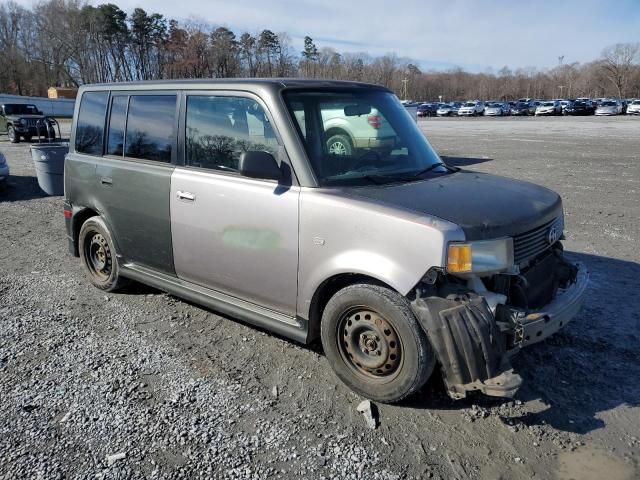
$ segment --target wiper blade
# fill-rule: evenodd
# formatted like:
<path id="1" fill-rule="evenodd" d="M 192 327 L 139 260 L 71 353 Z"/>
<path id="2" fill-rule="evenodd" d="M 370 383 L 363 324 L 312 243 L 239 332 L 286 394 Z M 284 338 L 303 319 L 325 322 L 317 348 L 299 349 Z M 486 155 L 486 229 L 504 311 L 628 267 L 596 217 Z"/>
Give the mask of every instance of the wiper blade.
<path id="1" fill-rule="evenodd" d="M 440 162 L 439 163 L 435 163 L 426 168 L 411 174 L 411 177 L 419 177 L 441 166 L 450 171 L 454 172 L 458 170 L 457 168 L 448 166 L 444 163 Z"/>

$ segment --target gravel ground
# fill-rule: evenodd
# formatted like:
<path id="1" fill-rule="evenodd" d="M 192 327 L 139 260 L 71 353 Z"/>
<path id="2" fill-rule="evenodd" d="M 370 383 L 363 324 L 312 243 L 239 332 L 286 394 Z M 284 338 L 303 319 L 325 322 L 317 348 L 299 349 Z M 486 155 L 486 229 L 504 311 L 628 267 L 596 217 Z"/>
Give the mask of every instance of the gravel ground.
<path id="1" fill-rule="evenodd" d="M 11 166 L 10 186 L 0 197 L 0 415 L 0 478 L 314 478 L 567 479 L 632 479 L 640 476 L 640 302 L 635 290 L 639 287 L 640 118 L 427 119 L 419 123 L 440 153 L 459 166 L 533 181 L 561 192 L 565 201 L 568 249 L 572 258 L 586 263 L 592 275 L 588 299 L 579 317 L 554 337 L 523 352 L 513 363 L 526 382 L 513 401 L 474 396 L 455 403 L 446 397 L 440 380 L 432 379 L 418 395 L 398 406 L 377 405 L 380 427 L 371 431 L 355 408 L 361 400 L 337 380 L 317 346 L 303 347 L 141 285 L 121 294 L 106 294 L 88 286 L 78 259 L 67 255 L 61 197 L 45 197 L 38 188 L 27 145 L 12 145 L 0 136 L 0 148 Z"/>

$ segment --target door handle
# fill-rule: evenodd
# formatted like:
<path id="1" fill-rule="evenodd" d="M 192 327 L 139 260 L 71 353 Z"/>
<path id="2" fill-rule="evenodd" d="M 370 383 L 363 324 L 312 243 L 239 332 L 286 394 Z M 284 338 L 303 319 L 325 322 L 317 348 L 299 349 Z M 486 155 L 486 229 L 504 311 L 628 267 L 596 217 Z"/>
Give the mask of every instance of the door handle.
<path id="1" fill-rule="evenodd" d="M 176 193 L 177 198 L 184 201 L 193 202 L 195 201 L 196 197 L 195 195 L 189 192 L 183 191 L 178 190 Z"/>
<path id="2" fill-rule="evenodd" d="M 111 177 L 101 177 L 100 181 L 102 185 L 106 185 L 111 186 L 113 182 Z"/>

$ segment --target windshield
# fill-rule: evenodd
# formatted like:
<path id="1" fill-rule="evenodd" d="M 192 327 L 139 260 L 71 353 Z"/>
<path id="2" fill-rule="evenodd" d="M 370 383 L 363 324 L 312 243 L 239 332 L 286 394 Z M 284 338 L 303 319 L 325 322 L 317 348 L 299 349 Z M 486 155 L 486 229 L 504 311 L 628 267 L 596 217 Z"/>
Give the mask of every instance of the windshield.
<path id="1" fill-rule="evenodd" d="M 616 103 L 612 101 L 605 101 L 600 105 L 605 106 L 616 106 Z"/>
<path id="2" fill-rule="evenodd" d="M 298 90 L 285 92 L 284 96 L 288 109 L 298 128 L 313 169 L 321 185 L 331 185 L 349 183 L 384 183 L 394 181 L 419 179 L 431 168 L 431 172 L 444 174 L 447 170 L 412 118 L 392 93 L 381 90 L 342 90 L 337 91 L 309 90 Z"/>
<path id="3" fill-rule="evenodd" d="M 5 105 L 5 111 L 6 115 L 19 115 L 23 114 L 30 115 L 37 115 L 41 113 L 34 105 L 24 104 L 11 104 L 9 105 Z"/>
<path id="4" fill-rule="evenodd" d="M 553 106 L 555 105 L 554 102 L 545 102 L 540 105 L 544 106 Z"/>
<path id="5" fill-rule="evenodd" d="M 640 105 L 640 100 L 636 100 L 632 102 L 632 105 Z"/>

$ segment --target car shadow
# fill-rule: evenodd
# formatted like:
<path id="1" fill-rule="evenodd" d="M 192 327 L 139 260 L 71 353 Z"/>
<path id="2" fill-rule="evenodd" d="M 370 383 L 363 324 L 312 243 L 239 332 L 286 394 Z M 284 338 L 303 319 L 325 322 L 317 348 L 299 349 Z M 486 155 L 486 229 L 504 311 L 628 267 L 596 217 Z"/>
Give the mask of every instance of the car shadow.
<path id="1" fill-rule="evenodd" d="M 446 156 L 441 156 L 441 159 L 448 165 L 456 167 L 464 167 L 484 163 L 494 160 L 492 158 L 484 157 L 468 157 Z"/>
<path id="2" fill-rule="evenodd" d="M 12 176 L 10 175 L 7 180 L 5 185 L 0 189 L 0 202 L 9 202 L 22 201 L 43 198 L 49 196 L 38 186 L 37 178 L 33 176 Z"/>
<path id="3" fill-rule="evenodd" d="M 536 410 L 501 418 L 505 424 L 526 426 L 547 424 L 562 431 L 584 434 L 606 426 L 601 414 L 620 406 L 640 406 L 640 298 L 634 293 L 640 273 L 640 263 L 574 252 L 567 252 L 568 259 L 586 264 L 590 274 L 590 282 L 582 310 L 565 328 L 541 343 L 528 347 L 512 359 L 513 368 L 523 377 L 523 385 L 514 398 L 524 403 L 531 401 L 539 406 Z M 423 409 L 461 410 L 476 405 L 484 408 L 493 409 L 514 400 L 489 397 L 475 393 L 462 400 L 454 401 L 447 397 L 440 375 L 434 375 L 422 390 L 403 404 L 409 407 Z"/>

